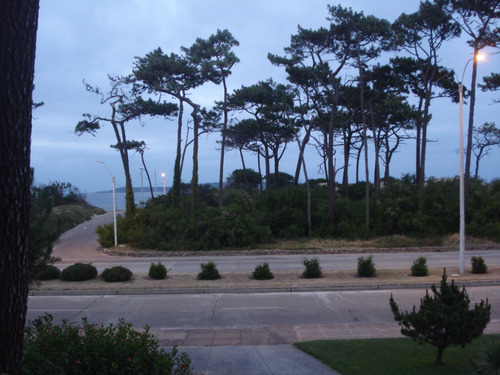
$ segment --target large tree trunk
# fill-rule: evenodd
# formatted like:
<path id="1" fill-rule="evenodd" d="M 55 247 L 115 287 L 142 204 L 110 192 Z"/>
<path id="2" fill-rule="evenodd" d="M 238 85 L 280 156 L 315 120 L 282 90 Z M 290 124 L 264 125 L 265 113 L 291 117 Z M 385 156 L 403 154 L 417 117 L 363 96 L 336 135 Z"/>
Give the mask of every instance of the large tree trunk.
<path id="1" fill-rule="evenodd" d="M 336 193 L 334 163 L 333 157 L 334 157 L 333 147 L 334 139 L 334 131 L 336 120 L 337 108 L 339 97 L 339 89 L 337 83 L 333 77 L 331 83 L 333 87 L 332 100 L 332 107 L 328 131 L 327 150 L 326 148 L 327 158 L 328 181 L 329 203 L 329 225 L 333 228 L 335 217 Z"/>
<path id="2" fill-rule="evenodd" d="M 23 352 L 23 340 L 27 306 L 28 282 L 28 251 L 30 180 L 30 164 L 31 114 L 37 24 L 38 16 L 38 0 L 2 0 L 0 4 L 0 137 L 0 226 L 0 334 L 2 341 L 0 348 L 0 372 L 15 375 L 21 374 L 21 364 Z"/>
<path id="3" fill-rule="evenodd" d="M 198 114 L 200 106 L 195 104 L 191 104 L 193 108 L 192 116 L 194 125 L 193 130 L 193 159 L 191 187 L 191 219 L 194 219 L 198 208 L 198 150 L 199 128 L 199 121 Z"/>

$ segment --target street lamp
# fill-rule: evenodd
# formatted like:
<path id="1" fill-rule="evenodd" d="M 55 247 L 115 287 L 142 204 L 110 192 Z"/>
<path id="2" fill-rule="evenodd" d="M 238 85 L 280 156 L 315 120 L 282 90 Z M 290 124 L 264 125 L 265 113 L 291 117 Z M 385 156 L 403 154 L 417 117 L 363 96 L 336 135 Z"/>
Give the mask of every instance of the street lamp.
<path id="1" fill-rule="evenodd" d="M 163 192 L 165 196 L 166 194 L 166 183 L 165 179 L 166 175 L 165 172 L 162 172 L 161 175 L 163 182 Z"/>
<path id="2" fill-rule="evenodd" d="M 463 82 L 466 69 L 469 63 L 475 59 L 477 61 L 481 61 L 485 58 L 484 54 L 476 54 L 474 57 L 468 60 L 464 68 L 461 80 L 459 83 L 459 110 L 460 132 L 460 185 L 459 189 L 460 201 L 460 207 L 459 252 L 460 275 L 465 273 L 465 197 L 464 174 L 464 153 L 463 130 Z"/>
<path id="3" fill-rule="evenodd" d="M 112 183 L 113 203 L 113 208 L 114 228 L 114 244 L 115 248 L 118 244 L 117 237 L 117 225 L 116 204 L 115 183 L 115 176 L 113 176 L 108 168 L 104 162 L 97 160 L 96 161 L 96 162 L 102 164 L 106 169 L 112 178 Z"/>

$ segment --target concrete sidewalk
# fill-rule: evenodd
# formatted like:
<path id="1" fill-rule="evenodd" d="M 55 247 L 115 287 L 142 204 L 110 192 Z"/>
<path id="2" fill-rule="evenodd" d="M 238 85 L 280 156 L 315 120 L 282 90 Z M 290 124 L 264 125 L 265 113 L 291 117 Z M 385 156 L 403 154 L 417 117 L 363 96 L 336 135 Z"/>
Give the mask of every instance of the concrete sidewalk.
<path id="1" fill-rule="evenodd" d="M 188 354 L 192 361 L 193 375 L 285 375 L 334 375 L 339 374 L 327 366 L 294 347 L 290 345 L 260 345 L 256 346 L 212 346 L 180 347 L 179 350 Z"/>

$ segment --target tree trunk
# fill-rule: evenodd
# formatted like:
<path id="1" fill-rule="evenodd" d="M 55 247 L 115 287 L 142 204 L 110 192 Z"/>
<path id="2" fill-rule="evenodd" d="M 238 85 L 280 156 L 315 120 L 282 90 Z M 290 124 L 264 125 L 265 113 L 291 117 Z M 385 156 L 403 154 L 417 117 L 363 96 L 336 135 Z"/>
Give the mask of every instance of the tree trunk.
<path id="1" fill-rule="evenodd" d="M 15 375 L 21 374 L 21 364 L 23 352 L 23 340 L 27 306 L 28 284 L 28 244 L 30 188 L 30 151 L 34 65 L 38 11 L 38 0 L 5 0 L 0 2 L 0 67 L 0 125 L 0 209 L 2 213 L 0 217 L 0 334 L 2 341 L 0 348 L 0 372 Z"/>
<path id="2" fill-rule="evenodd" d="M 415 176 L 415 180 L 418 186 L 420 183 L 420 174 L 421 152 L 421 127 L 423 115 L 422 112 L 423 98 L 420 98 L 416 118 L 417 118 L 416 125 L 416 163 Z"/>
<path id="3" fill-rule="evenodd" d="M 440 365 L 442 364 L 442 360 L 443 356 L 444 348 L 438 347 L 438 349 L 436 357 L 434 364 L 435 365 Z"/>
<path id="4" fill-rule="evenodd" d="M 154 198 L 154 196 L 152 184 L 151 180 L 150 175 L 146 166 L 146 164 L 144 158 L 144 150 L 141 151 L 143 152 L 140 152 L 142 163 L 144 167 L 144 169 L 146 173 L 150 189 L 151 197 L 153 200 Z"/>
<path id="5" fill-rule="evenodd" d="M 367 125 L 365 109 L 364 102 L 364 87 L 363 72 L 361 63 L 360 58 L 360 52 L 358 46 L 358 69 L 359 73 L 360 95 L 360 108 L 362 117 L 363 129 L 364 156 L 365 162 L 365 231 L 368 233 L 370 225 L 370 188 L 369 173 L 368 154 Z"/>
<path id="6" fill-rule="evenodd" d="M 466 202 L 469 192 L 470 178 L 471 158 L 473 143 L 473 134 L 474 114 L 476 91 L 477 67 L 477 59 L 473 57 L 472 74 L 470 95 L 469 116 L 467 135 L 467 142 L 465 160 L 464 182 L 464 186 L 465 202 Z M 476 45 L 474 51 L 474 57 L 476 57 L 479 51 Z M 465 207 L 467 207 L 467 202 L 465 203 Z"/>
<path id="7" fill-rule="evenodd" d="M 379 138 L 377 134 L 375 121 L 372 101 L 370 99 L 369 104 L 371 121 L 372 135 L 373 133 L 374 151 L 375 162 L 374 169 L 374 181 L 376 192 L 376 197 L 379 198 L 380 194 L 380 176 L 379 153 Z"/>
<path id="8" fill-rule="evenodd" d="M 334 130 L 336 119 L 337 108 L 339 97 L 338 89 L 338 85 L 333 77 L 332 79 L 333 92 L 332 95 L 332 107 L 328 131 L 328 136 L 326 154 L 327 152 L 328 174 L 328 180 L 329 204 L 329 225 L 333 228 L 335 217 L 336 193 L 335 179 L 334 164 L 333 156 L 334 156 L 333 148 L 334 138 Z"/>
<path id="9" fill-rule="evenodd" d="M 193 112 L 191 114 L 194 123 L 193 130 L 193 159 L 191 187 L 191 219 L 194 219 L 198 206 L 198 156 L 199 122 L 198 113 L 200 106 L 195 104 L 191 104 L 193 108 Z"/>
<path id="10" fill-rule="evenodd" d="M 178 116 L 177 137 L 177 147 L 174 168 L 173 184 L 172 186 L 173 194 L 172 194 L 175 206 L 179 203 L 180 198 L 181 184 L 181 160 L 182 138 L 182 129 L 183 107 L 183 101 L 179 99 L 179 112 Z"/>
<path id="11" fill-rule="evenodd" d="M 228 120 L 227 96 L 227 87 L 225 78 L 223 77 L 224 98 L 223 105 L 223 112 L 224 116 L 222 133 L 221 148 L 220 164 L 219 177 L 219 189 L 218 193 L 219 203 L 219 207 L 222 208 L 223 204 L 223 188 L 224 166 L 225 145 L 226 139 L 226 135 Z"/>
<path id="12" fill-rule="evenodd" d="M 343 128 L 344 150 L 344 164 L 343 177 L 342 181 L 344 193 L 347 198 L 348 194 L 348 188 L 349 184 L 348 179 L 348 171 L 350 152 L 352 136 L 352 133 L 346 129 L 348 125 L 344 125 Z"/>

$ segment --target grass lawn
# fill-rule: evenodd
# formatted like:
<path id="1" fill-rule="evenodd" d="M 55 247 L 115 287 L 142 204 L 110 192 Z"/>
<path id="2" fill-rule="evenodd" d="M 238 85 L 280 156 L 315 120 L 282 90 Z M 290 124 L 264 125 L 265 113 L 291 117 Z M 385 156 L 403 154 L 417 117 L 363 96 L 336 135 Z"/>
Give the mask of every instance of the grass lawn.
<path id="1" fill-rule="evenodd" d="M 437 366 L 433 365 L 437 351 L 433 346 L 426 344 L 422 345 L 407 338 L 383 339 L 351 340 L 327 340 L 304 342 L 295 344 L 296 347 L 321 361 L 342 375 L 386 375 L 390 374 L 405 375 L 449 375 L 476 374 L 469 360 L 477 358 L 477 353 L 480 352 L 481 346 L 489 340 L 500 339 L 500 335 L 485 335 L 474 340 L 464 348 L 458 347 L 450 347 L 445 350 L 443 356 L 443 365 Z"/>

